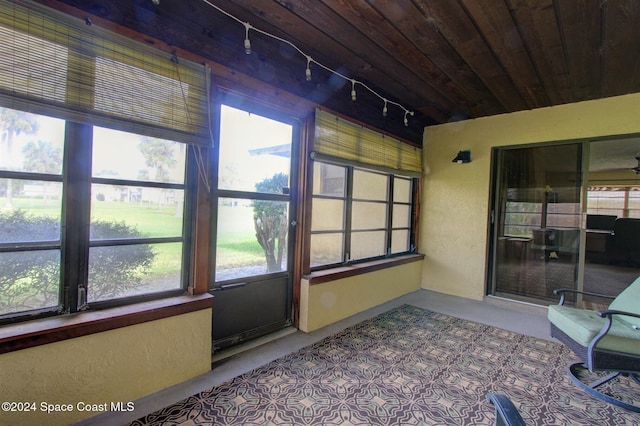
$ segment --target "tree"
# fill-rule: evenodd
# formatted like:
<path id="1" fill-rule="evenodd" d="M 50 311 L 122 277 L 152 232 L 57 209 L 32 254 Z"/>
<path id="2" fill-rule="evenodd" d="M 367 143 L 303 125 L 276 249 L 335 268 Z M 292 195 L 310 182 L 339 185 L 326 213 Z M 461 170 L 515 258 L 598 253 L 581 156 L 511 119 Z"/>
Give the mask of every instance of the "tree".
<path id="1" fill-rule="evenodd" d="M 161 182 L 166 182 L 170 180 L 169 170 L 178 163 L 174 156 L 174 148 L 175 142 L 156 138 L 142 137 L 138 144 L 138 148 L 144 157 L 147 166 L 155 169 L 155 180 Z M 158 200 L 158 209 L 160 209 L 161 202 L 160 197 Z"/>
<path id="2" fill-rule="evenodd" d="M 52 142 L 39 140 L 36 142 L 30 141 L 24 146 L 22 150 L 24 157 L 23 165 L 26 170 L 41 173 L 48 173 L 53 174 L 60 173 L 62 167 L 63 155 L 61 148 L 53 146 Z M 47 188 L 48 182 L 44 182 L 43 188 L 45 205 L 47 204 Z"/>
<path id="3" fill-rule="evenodd" d="M 37 133 L 39 126 L 38 119 L 36 115 L 30 113 L 4 108 L 0 108 L 0 131 L 2 131 L 2 140 L 6 146 L 6 150 L 5 163 L 10 166 L 13 162 L 13 143 L 14 135 L 18 135 L 21 133 L 28 135 Z M 12 207 L 13 192 L 11 179 L 7 179 L 6 198 L 7 196 L 7 207 Z"/>
<path id="4" fill-rule="evenodd" d="M 281 271 L 282 259 L 287 243 L 288 224 L 287 209 L 286 203 L 267 201 L 257 201 L 253 201 L 254 218 L 254 226 L 256 233 L 256 238 L 264 251 L 267 264 L 267 272 Z M 288 176 L 282 173 L 279 173 L 270 178 L 267 178 L 255 185 L 257 192 L 282 194 L 282 189 L 288 186 Z"/>
<path id="5" fill-rule="evenodd" d="M 138 144 L 138 148 L 144 157 L 147 166 L 154 168 L 156 172 L 155 179 L 160 182 L 164 182 L 169 181 L 169 169 L 178 163 L 174 157 L 174 148 L 175 142 L 156 138 L 142 137 Z"/>
<path id="6" fill-rule="evenodd" d="M 55 174 L 60 172 L 62 164 L 62 151 L 60 148 L 53 146 L 52 141 L 46 141 L 38 140 L 37 142 L 31 141 L 26 144 L 22 150 L 24 157 L 23 165 L 25 169 L 33 172 Z"/>

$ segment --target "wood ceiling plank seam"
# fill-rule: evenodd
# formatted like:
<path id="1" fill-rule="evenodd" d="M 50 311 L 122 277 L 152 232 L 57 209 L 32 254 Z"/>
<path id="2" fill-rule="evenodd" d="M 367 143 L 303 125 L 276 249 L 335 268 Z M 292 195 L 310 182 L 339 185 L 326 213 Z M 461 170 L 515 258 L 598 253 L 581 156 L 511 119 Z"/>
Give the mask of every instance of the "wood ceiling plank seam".
<path id="1" fill-rule="evenodd" d="M 467 104 L 469 98 L 479 100 L 485 98 L 490 93 L 486 90 L 481 94 L 475 93 L 474 86 L 479 86 L 471 80 L 476 77 L 469 70 L 464 84 L 460 84 L 451 77 L 452 73 L 437 64 L 427 55 L 415 55 L 420 48 L 416 46 L 410 34 L 405 34 L 389 22 L 382 12 L 372 5 L 365 1 L 348 1 L 322 0 L 326 6 L 331 8 L 338 14 L 342 16 L 389 55 L 405 65 L 407 72 L 416 74 L 425 84 L 430 84 L 446 98 L 450 101 L 452 106 L 458 106 Z M 429 30 L 429 40 L 443 39 L 437 32 Z M 394 1 L 393 7 L 402 8 L 406 14 L 413 15 L 412 11 L 405 10 L 405 6 Z M 460 58 L 459 63 L 446 68 L 459 70 L 464 64 Z M 424 76 L 418 76 L 414 70 L 420 70 Z M 448 111 L 449 115 L 456 108 L 450 107 Z M 413 46 L 410 50 L 406 46 Z"/>
<path id="2" fill-rule="evenodd" d="M 425 84 L 430 86 L 449 102 L 449 106 L 442 112 L 445 116 L 449 115 L 454 105 L 459 105 L 464 97 L 461 93 L 459 87 L 451 87 L 453 82 L 442 70 L 427 57 L 420 55 L 415 55 L 415 51 L 408 52 L 404 46 L 411 43 L 374 8 L 369 6 L 366 2 L 355 3 L 350 1 L 345 2 L 337 1 L 340 5 L 339 9 L 330 1 L 324 1 L 326 6 L 332 8 L 338 14 L 344 17 L 357 29 L 388 55 L 403 65 L 407 73 L 413 74 Z M 413 70 L 422 70 L 427 76 L 421 75 Z M 446 86 L 448 90 L 441 90 Z"/>
<path id="3" fill-rule="evenodd" d="M 600 97 L 607 96 L 606 78 L 606 53 L 608 49 L 607 28 L 609 2 L 608 0 L 599 2 L 599 7 L 601 11 L 599 23 L 600 29 L 600 35 L 598 52 L 600 59 L 599 67 L 600 79 L 598 98 Z"/>
<path id="4" fill-rule="evenodd" d="M 586 0 L 567 1 L 563 0 L 555 0 L 554 4 L 556 8 L 567 59 L 567 63 L 572 89 L 572 102 L 584 101 L 599 98 L 601 81 L 600 48 L 600 18 L 601 10 L 598 2 Z"/>
<path id="5" fill-rule="evenodd" d="M 246 55 L 243 48 L 244 28 L 241 24 L 223 16 L 215 21 L 219 24 L 213 30 L 213 39 L 223 45 L 217 47 L 217 52 L 211 60 L 219 60 L 223 58 L 233 64 L 239 72 L 248 73 L 262 80 L 316 103 L 338 110 L 345 110 L 344 106 L 351 102 L 348 91 L 344 96 L 343 105 L 335 101 L 328 103 L 330 98 L 340 91 L 345 84 L 344 80 L 334 78 L 330 73 L 316 67 L 312 82 L 307 82 L 304 77 L 306 58 L 292 51 L 290 57 L 283 53 L 281 44 L 266 36 L 257 32 L 250 32 L 253 54 Z M 414 140 L 421 137 L 422 129 L 427 122 L 417 114 L 412 119 L 412 126 L 421 128 L 419 130 L 403 128 L 389 122 L 389 127 L 383 130 L 392 131 L 406 139 Z M 371 111 L 382 109 L 382 102 L 375 106 L 373 100 L 362 97 L 358 100 L 359 106 L 357 118 L 364 120 L 363 111 L 369 110 L 369 115 L 373 115 Z M 279 31 L 268 22 L 251 15 L 251 24 L 273 34 Z M 237 17 L 247 17 L 248 13 L 236 5 L 232 6 L 224 4 L 225 9 Z M 401 114 L 396 120 L 401 124 L 403 119 Z M 189 19 L 181 19 L 185 22 L 194 22 Z M 177 32 L 188 31 L 188 29 L 181 29 Z M 192 36 L 188 42 L 193 43 Z"/>
<path id="6" fill-rule="evenodd" d="M 268 16 L 271 21 L 278 22 L 278 29 L 272 29 L 301 47 L 310 44 L 299 40 L 306 38 L 315 38 L 315 43 L 321 37 L 323 46 L 330 46 L 331 51 L 336 54 L 331 58 L 316 57 L 309 52 L 305 52 L 324 65 L 337 70 L 336 63 L 346 63 L 358 58 L 361 65 L 348 71 L 357 73 L 358 70 L 361 75 L 353 75 L 357 80 L 361 80 L 371 86 L 385 87 L 383 96 L 392 101 L 399 101 L 392 94 L 396 92 L 402 94 L 405 99 L 414 99 L 410 106 L 414 108 L 419 98 L 414 92 L 420 93 L 420 97 L 430 99 L 440 98 L 438 102 L 446 104 L 447 100 L 432 87 L 419 84 L 421 80 L 415 80 L 405 84 L 400 82 L 406 80 L 406 70 L 403 65 L 393 59 L 385 60 L 374 58 L 377 63 L 373 64 L 364 59 L 361 52 L 367 52 L 372 49 L 366 47 L 369 42 L 361 32 L 354 29 L 351 24 L 338 15 L 332 10 L 314 1 L 313 10 L 307 7 L 306 2 L 298 2 L 288 7 L 284 7 L 277 2 L 273 3 L 262 2 L 258 3 L 247 0 L 238 0 L 233 3 L 247 8 L 247 12 L 253 16 L 262 18 L 261 25 L 276 25 L 272 22 L 263 20 Z M 395 69 L 392 77 L 380 71 L 386 66 L 395 62 L 404 69 L 402 71 Z M 443 114 L 446 108 L 438 107 L 431 110 L 433 116 L 441 122 L 447 117 Z M 341 38 L 348 39 L 350 48 L 345 47 L 346 43 L 338 39 L 340 32 L 349 32 Z M 309 32 L 309 24 L 318 32 L 313 36 Z M 353 49 L 353 44 L 357 44 L 360 48 Z M 335 21 L 341 23 L 336 26 Z M 399 76 L 405 76 L 404 80 Z"/>
<path id="7" fill-rule="evenodd" d="M 439 73 L 444 73 L 450 83 L 444 86 L 441 91 L 448 91 L 451 84 L 455 84 L 454 90 L 466 94 L 469 99 L 462 101 L 456 101 L 455 109 L 451 111 L 454 116 L 475 117 L 503 112 L 504 108 L 461 57 L 453 50 L 447 40 L 439 31 L 437 25 L 425 17 L 421 10 L 412 2 L 376 2 L 374 8 L 379 15 L 390 21 L 390 25 L 407 40 L 409 40 L 415 51 L 415 56 L 421 56 L 427 59 L 437 67 Z"/>
<path id="8" fill-rule="evenodd" d="M 492 95 L 500 104 L 502 112 L 526 109 L 526 105 L 515 89 L 511 80 L 505 78 L 504 71 L 479 33 L 468 13 L 461 3 L 448 0 L 430 0 L 421 3 L 430 18 L 435 20 L 438 24 L 439 30 L 450 45 L 478 77 L 482 83 Z M 499 112 L 486 114 L 491 115 Z"/>
<path id="9" fill-rule="evenodd" d="M 571 92 L 566 65 L 564 60 L 562 43 L 558 29 L 555 11 L 551 0 L 508 0 L 510 9 L 516 23 L 521 29 L 520 33 L 526 45 L 533 64 L 552 105 L 567 103 L 571 97 Z"/>
<path id="10" fill-rule="evenodd" d="M 637 73 L 640 62 L 640 21 L 640 1 L 612 0 L 602 6 L 607 8 L 603 15 L 604 19 L 602 31 L 602 56 L 603 96 L 615 96 L 639 90 Z M 621 74 L 631 76 L 629 79 L 620 78 Z"/>
<path id="11" fill-rule="evenodd" d="M 558 31 L 560 35 L 560 38 L 562 46 L 562 55 L 564 64 L 567 71 L 567 78 L 569 85 L 570 91 L 570 95 L 567 101 L 568 103 L 572 102 L 576 99 L 575 92 L 576 92 L 574 79 L 572 77 L 570 60 L 568 51 L 569 47 L 566 39 L 565 32 L 566 32 L 563 23 L 562 13 L 557 3 L 564 0 L 552 0 L 554 13 L 555 13 Z"/>
<path id="12" fill-rule="evenodd" d="M 522 39 L 507 5 L 500 1 L 486 2 L 478 2 L 474 0 L 462 0 L 461 2 L 475 25 L 479 33 L 500 65 L 505 75 L 512 83 L 529 109 L 549 104 L 548 98 L 542 94 L 542 87 L 526 50 L 521 47 L 525 44 Z"/>
<path id="13" fill-rule="evenodd" d="M 479 13 L 475 16 L 482 16 L 484 21 L 484 27 L 490 29 L 487 34 L 491 34 L 492 38 L 486 37 L 498 59 L 502 63 L 510 77 L 531 109 L 550 105 L 550 100 L 545 90 L 541 79 L 532 59 L 529 49 L 522 35 L 522 29 L 518 24 L 517 20 L 508 5 L 508 0 L 503 2 L 479 2 L 480 8 Z"/>

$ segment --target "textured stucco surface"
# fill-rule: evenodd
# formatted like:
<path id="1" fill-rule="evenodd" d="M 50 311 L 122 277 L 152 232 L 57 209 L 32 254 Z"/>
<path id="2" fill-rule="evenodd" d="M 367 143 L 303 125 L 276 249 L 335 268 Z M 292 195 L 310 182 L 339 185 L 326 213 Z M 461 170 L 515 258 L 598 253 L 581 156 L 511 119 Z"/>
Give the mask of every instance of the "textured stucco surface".
<path id="1" fill-rule="evenodd" d="M 420 219 L 421 228 L 419 250 L 426 255 L 422 273 L 422 288 L 448 294 L 481 300 L 485 293 L 485 277 L 489 202 L 491 147 L 559 141 L 585 140 L 607 136 L 640 133 L 640 93 L 624 96 L 602 99 L 451 123 L 425 128 L 423 143 L 424 164 L 425 168 Z M 472 163 L 461 165 L 451 162 L 459 150 L 471 150 Z"/>
<path id="2" fill-rule="evenodd" d="M 0 425 L 65 425 L 100 412 L 81 412 L 84 403 L 97 405 L 96 410 L 118 402 L 125 403 L 207 372 L 211 367 L 211 308 L 181 315 L 4 354 L 0 355 L 0 401 L 36 402 L 36 412 L 10 413 L 0 411 Z M 72 405 L 72 411 L 48 413 L 42 410 L 42 403 Z"/>
<path id="3" fill-rule="evenodd" d="M 402 265 L 324 283 L 312 285 L 306 280 L 302 280 L 300 314 L 300 330 L 307 332 L 312 331 L 406 294 L 416 290 L 420 289 L 420 277 L 422 260 Z"/>

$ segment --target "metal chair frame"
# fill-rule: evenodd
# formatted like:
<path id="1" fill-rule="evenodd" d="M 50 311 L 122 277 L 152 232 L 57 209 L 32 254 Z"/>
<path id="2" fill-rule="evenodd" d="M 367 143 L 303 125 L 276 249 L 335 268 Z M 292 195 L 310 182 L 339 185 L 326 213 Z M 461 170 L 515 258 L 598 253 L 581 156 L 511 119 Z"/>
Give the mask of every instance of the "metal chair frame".
<path id="1" fill-rule="evenodd" d="M 617 399 L 598 390 L 600 386 L 618 377 L 629 377 L 631 381 L 640 385 L 640 355 L 619 352 L 596 347 L 598 343 L 609 332 L 615 315 L 621 315 L 640 318 L 640 315 L 634 313 L 608 309 L 597 311 L 597 314 L 605 320 L 602 328 L 586 347 L 579 344 L 552 323 L 550 324 L 552 337 L 557 338 L 579 356 L 582 362 L 573 363 L 568 366 L 567 373 L 572 382 L 592 396 L 623 408 L 636 412 L 640 412 L 640 404 L 633 404 Z M 561 296 L 558 305 L 563 305 L 565 301 L 565 293 L 573 293 L 599 297 L 611 300 L 615 297 L 569 289 L 555 289 L 554 293 Z M 591 383 L 585 383 L 579 378 L 580 372 L 585 370 L 593 371 L 611 371 L 607 375 Z"/>
<path id="2" fill-rule="evenodd" d="M 495 406 L 495 417 L 494 426 L 526 426 L 526 424 L 515 406 L 509 398 L 509 397 L 504 394 L 498 393 L 488 393 L 486 396 L 487 400 Z"/>

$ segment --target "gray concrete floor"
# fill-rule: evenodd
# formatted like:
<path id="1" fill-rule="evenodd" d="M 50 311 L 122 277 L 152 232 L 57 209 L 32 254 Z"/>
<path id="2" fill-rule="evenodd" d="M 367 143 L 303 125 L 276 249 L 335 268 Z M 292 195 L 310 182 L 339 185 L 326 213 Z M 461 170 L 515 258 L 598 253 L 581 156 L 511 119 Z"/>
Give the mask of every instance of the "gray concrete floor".
<path id="1" fill-rule="evenodd" d="M 478 301 L 446 295 L 425 290 L 419 290 L 355 315 L 339 322 L 310 333 L 301 332 L 292 328 L 255 341 L 243 347 L 232 349 L 215 355 L 213 368 L 210 372 L 185 382 L 144 397 L 134 402 L 135 410 L 130 412 L 104 413 L 82 421 L 77 425 L 122 425 L 179 401 L 201 391 L 208 389 L 287 354 L 311 344 L 350 326 L 404 304 L 409 304 L 437 312 L 473 321 L 544 339 L 550 339 L 545 307 L 488 297 L 483 301 Z"/>

